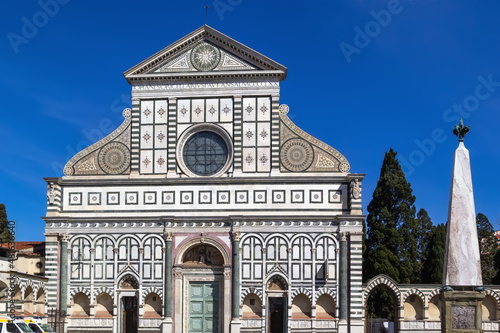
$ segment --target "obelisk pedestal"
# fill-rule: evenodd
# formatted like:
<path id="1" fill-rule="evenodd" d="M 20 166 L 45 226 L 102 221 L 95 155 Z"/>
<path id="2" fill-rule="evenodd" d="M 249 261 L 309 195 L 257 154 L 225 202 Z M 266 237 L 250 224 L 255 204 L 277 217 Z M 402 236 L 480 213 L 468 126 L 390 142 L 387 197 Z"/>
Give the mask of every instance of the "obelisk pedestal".
<path id="1" fill-rule="evenodd" d="M 480 260 L 480 254 L 477 231 L 469 153 L 463 142 L 463 138 L 469 130 L 469 126 L 465 127 L 461 118 L 459 125 L 453 131 L 459 138 L 459 145 L 455 152 L 450 196 L 446 243 L 446 248 L 443 271 L 443 288 L 441 293 L 442 307 L 441 319 L 442 325 L 442 333 L 480 333 L 482 329 L 481 314 L 481 307 L 484 296 Z"/>

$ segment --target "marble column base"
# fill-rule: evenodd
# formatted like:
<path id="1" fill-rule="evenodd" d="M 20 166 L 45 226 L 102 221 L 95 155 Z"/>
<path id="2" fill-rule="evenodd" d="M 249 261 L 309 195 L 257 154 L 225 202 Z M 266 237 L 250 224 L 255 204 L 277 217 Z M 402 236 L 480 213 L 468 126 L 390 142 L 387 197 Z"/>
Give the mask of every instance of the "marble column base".
<path id="1" fill-rule="evenodd" d="M 172 333 L 172 318 L 166 318 L 162 320 L 161 332 L 164 333 Z"/>
<path id="2" fill-rule="evenodd" d="M 239 319 L 232 319 L 230 325 L 230 332 L 233 333 L 240 333 L 241 325 L 241 320 Z"/>

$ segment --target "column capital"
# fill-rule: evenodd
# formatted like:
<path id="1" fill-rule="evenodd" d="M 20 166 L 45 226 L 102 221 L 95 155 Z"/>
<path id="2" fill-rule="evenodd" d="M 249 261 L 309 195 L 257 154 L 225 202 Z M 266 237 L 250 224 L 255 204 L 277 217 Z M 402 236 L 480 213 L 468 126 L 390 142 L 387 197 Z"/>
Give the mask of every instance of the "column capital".
<path id="1" fill-rule="evenodd" d="M 347 241 L 347 237 L 349 233 L 347 232 L 342 232 L 338 235 L 340 235 L 340 241 L 345 241 L 343 242 Z"/>
<path id="2" fill-rule="evenodd" d="M 68 242 L 69 240 L 69 234 L 67 233 L 60 233 L 59 235 L 61 242 Z"/>
<path id="3" fill-rule="evenodd" d="M 173 238 L 173 232 L 169 231 L 164 231 L 163 235 L 165 240 L 168 242 L 171 242 Z"/>
<path id="4" fill-rule="evenodd" d="M 233 241 L 240 241 L 241 235 L 242 234 L 238 231 L 234 231 L 233 233 L 232 231 L 232 235 Z"/>

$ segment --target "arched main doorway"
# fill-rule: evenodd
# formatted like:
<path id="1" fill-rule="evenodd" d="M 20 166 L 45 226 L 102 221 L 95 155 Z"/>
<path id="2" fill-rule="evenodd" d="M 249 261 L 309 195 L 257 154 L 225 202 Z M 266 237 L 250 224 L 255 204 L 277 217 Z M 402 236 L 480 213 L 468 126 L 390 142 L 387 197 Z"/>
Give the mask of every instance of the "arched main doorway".
<path id="1" fill-rule="evenodd" d="M 175 313 L 176 323 L 183 323 L 175 326 L 176 333 L 220 333 L 228 330 L 230 317 L 230 267 L 227 254 L 221 245 L 210 240 L 204 239 L 186 245 L 176 261 L 175 274 L 175 288 L 176 292 L 175 303 Z"/>
<path id="2" fill-rule="evenodd" d="M 267 298 L 267 333 L 283 333 L 287 332 L 287 314 L 288 302 L 287 295 L 288 285 L 284 278 L 278 275 L 273 275 L 268 281 L 266 286 Z"/>
<path id="3" fill-rule="evenodd" d="M 120 325 L 120 333 L 137 333 L 138 329 L 138 294 L 139 284 L 136 278 L 129 274 L 126 275 L 120 280 L 118 292 L 120 302 L 119 303 L 120 308 L 118 312 L 120 317 L 119 321 Z"/>

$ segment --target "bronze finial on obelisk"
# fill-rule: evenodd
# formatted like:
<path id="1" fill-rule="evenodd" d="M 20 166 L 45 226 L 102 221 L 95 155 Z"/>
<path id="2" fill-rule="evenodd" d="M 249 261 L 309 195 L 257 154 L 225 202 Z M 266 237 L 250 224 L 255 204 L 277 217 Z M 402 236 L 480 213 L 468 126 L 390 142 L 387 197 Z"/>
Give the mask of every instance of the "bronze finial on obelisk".
<path id="1" fill-rule="evenodd" d="M 464 126 L 462 117 L 461 119 L 460 117 L 459 125 L 456 125 L 453 130 L 453 134 L 454 134 L 459 137 L 459 142 L 463 142 L 464 140 L 465 135 L 469 132 L 470 128 L 470 126 Z"/>

